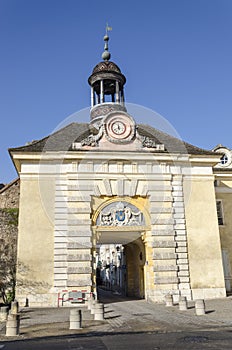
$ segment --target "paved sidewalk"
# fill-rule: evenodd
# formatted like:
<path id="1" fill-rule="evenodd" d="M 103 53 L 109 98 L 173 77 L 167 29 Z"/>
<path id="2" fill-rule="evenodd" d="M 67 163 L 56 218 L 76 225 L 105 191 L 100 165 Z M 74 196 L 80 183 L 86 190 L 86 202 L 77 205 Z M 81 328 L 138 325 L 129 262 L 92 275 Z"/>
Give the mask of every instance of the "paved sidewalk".
<path id="1" fill-rule="evenodd" d="M 22 308 L 21 313 L 20 336 L 16 339 L 32 339 L 59 335 L 86 334 L 106 334 L 146 332 L 159 333 L 193 331 L 217 331 L 221 330 L 228 331 L 232 331 L 232 297 L 222 299 L 212 300 L 206 300 L 206 315 L 196 317 L 193 302 L 189 302 L 189 310 L 180 312 L 178 306 L 168 307 L 162 304 L 147 303 L 145 300 L 131 300 L 105 291 L 101 291 L 100 299 L 105 303 L 105 321 L 94 321 L 88 312 L 86 307 L 82 307 L 83 317 L 83 329 L 79 330 L 69 330 L 69 308 L 46 308 L 40 309 Z M 8 340 L 4 335 L 4 330 L 1 330 L 0 340 Z"/>

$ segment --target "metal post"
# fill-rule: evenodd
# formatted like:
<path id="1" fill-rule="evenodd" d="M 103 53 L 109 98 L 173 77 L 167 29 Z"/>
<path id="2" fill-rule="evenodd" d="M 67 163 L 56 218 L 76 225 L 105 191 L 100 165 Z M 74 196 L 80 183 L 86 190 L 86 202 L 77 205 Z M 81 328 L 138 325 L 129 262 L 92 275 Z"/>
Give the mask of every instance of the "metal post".
<path id="1" fill-rule="evenodd" d="M 104 103 L 104 83 L 102 79 L 100 82 L 100 103 Z"/>
<path id="2" fill-rule="evenodd" d="M 120 99 L 119 88 L 119 83 L 116 79 L 115 85 L 116 83 L 115 87 L 116 101 L 116 103 L 120 103 Z"/>
<path id="3" fill-rule="evenodd" d="M 91 90 L 91 106 L 92 108 L 95 104 L 95 94 L 94 96 L 95 92 L 94 94 L 94 88 L 92 85 Z"/>
<path id="4" fill-rule="evenodd" d="M 121 102 L 124 107 L 125 101 L 124 95 L 124 91 L 122 88 L 121 95 Z"/>

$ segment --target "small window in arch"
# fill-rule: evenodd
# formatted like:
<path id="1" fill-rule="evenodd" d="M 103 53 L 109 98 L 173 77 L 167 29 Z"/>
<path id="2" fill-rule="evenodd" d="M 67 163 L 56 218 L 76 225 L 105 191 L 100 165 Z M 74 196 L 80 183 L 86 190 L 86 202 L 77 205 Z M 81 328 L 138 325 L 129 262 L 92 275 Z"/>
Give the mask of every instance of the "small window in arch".
<path id="1" fill-rule="evenodd" d="M 228 163 L 228 157 L 225 153 L 220 159 L 222 165 L 224 165 Z"/>

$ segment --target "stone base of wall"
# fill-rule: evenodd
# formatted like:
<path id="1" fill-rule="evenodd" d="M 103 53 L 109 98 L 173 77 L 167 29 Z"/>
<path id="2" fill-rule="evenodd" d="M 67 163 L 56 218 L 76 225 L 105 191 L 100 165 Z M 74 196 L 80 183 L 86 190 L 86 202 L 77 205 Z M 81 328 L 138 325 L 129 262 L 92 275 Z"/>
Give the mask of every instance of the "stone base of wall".
<path id="1" fill-rule="evenodd" d="M 192 289 L 192 296 L 193 300 L 200 299 L 211 299 L 222 298 L 226 297 L 226 289 L 224 288 L 204 288 L 200 289 Z"/>
<path id="2" fill-rule="evenodd" d="M 47 294 L 43 294 L 23 295 L 17 295 L 16 293 L 16 299 L 19 303 L 19 307 L 22 308 L 26 306 L 32 307 L 57 307 L 58 305 L 58 297 L 57 293 L 48 293 Z M 28 300 L 28 305 L 26 305 L 26 300 Z"/>
<path id="3" fill-rule="evenodd" d="M 148 301 L 157 303 L 161 303 L 165 302 L 165 296 L 169 294 L 172 294 L 174 303 L 178 303 L 180 295 L 181 296 L 186 296 L 187 300 L 206 299 L 211 299 L 222 298 L 226 297 L 226 289 L 224 288 L 205 288 L 203 289 L 182 290 L 159 290 L 151 291 L 151 294 L 145 298 Z"/>
<path id="4" fill-rule="evenodd" d="M 58 293 L 47 293 L 45 294 L 34 294 L 29 296 L 23 295 L 17 295 L 16 298 L 19 303 L 20 308 L 25 307 L 26 303 L 26 298 L 28 298 L 29 307 L 58 307 Z M 190 294 L 186 292 L 186 296 L 188 300 L 204 299 L 211 299 L 222 298 L 226 297 L 226 292 L 225 288 L 207 288 L 203 289 L 193 289 Z M 153 293 L 146 297 L 146 301 L 157 303 L 165 303 L 165 295 L 172 294 L 173 296 L 174 303 L 177 303 L 179 300 L 179 296 L 185 294 L 177 290 L 157 290 L 151 292 Z M 79 306 L 83 305 L 81 303 L 64 302 L 63 307 L 72 307 Z M 62 306 L 61 300 L 59 306 L 62 307 Z"/>
<path id="5" fill-rule="evenodd" d="M 151 291 L 150 296 L 149 294 L 146 298 L 147 301 L 157 303 L 164 303 L 165 301 L 165 296 L 169 294 L 174 296 L 173 297 L 174 302 L 178 302 L 179 300 L 180 291 L 178 290 L 169 290 L 171 289 L 166 290 L 162 289 L 164 290 L 159 290 Z"/>

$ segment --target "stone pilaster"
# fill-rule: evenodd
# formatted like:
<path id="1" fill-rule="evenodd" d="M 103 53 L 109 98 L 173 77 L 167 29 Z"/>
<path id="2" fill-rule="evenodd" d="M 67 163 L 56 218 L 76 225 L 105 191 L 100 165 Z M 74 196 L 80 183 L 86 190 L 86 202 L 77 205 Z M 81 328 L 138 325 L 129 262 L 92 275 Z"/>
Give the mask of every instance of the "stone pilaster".
<path id="1" fill-rule="evenodd" d="M 151 299 L 154 301 L 160 301 L 164 300 L 164 296 L 169 293 L 176 295 L 179 295 L 178 286 L 179 280 L 178 276 L 177 259 L 175 235 L 175 230 L 174 228 L 175 222 L 173 218 L 173 208 L 172 206 L 173 200 L 171 180 L 171 176 L 167 174 L 163 174 L 157 182 L 149 184 L 150 211 L 151 219 L 150 245 L 152 249 L 152 262 L 153 284 L 153 289 L 151 292 Z"/>
<path id="2" fill-rule="evenodd" d="M 54 286 L 59 290 L 65 289 L 72 290 L 82 290 L 91 291 L 92 281 L 92 232 L 90 216 L 90 200 L 93 189 L 89 183 L 79 181 L 72 176 L 72 179 L 65 179 L 57 181 L 56 187 L 55 206 L 55 220 L 54 243 Z"/>
<path id="3" fill-rule="evenodd" d="M 55 189 L 55 197 L 54 220 L 55 225 L 54 230 L 54 286 L 57 290 L 61 290 L 67 288 L 67 246 L 68 242 L 67 233 L 67 214 L 68 216 L 67 207 L 67 201 L 66 197 L 67 189 L 67 184 L 65 178 L 63 179 L 59 178 L 56 182 Z"/>
<path id="4" fill-rule="evenodd" d="M 67 227 L 67 236 L 68 240 L 67 249 L 67 287 L 70 289 L 85 290 L 90 293 L 92 286 L 92 232 L 90 216 L 91 208 L 91 195 L 95 192 L 92 183 L 85 180 L 76 179 L 72 177 L 68 179 L 68 188 L 67 198 L 68 204 Z"/>
<path id="5" fill-rule="evenodd" d="M 188 257 L 187 236 L 185 218 L 184 200 L 183 191 L 183 180 L 181 175 L 175 175 L 172 180 L 173 194 L 173 216 L 175 224 L 174 223 L 175 237 L 176 246 L 177 262 L 178 269 L 179 287 L 180 295 L 185 296 L 190 300 L 192 299 L 191 291 L 190 286 L 190 278 Z"/>

